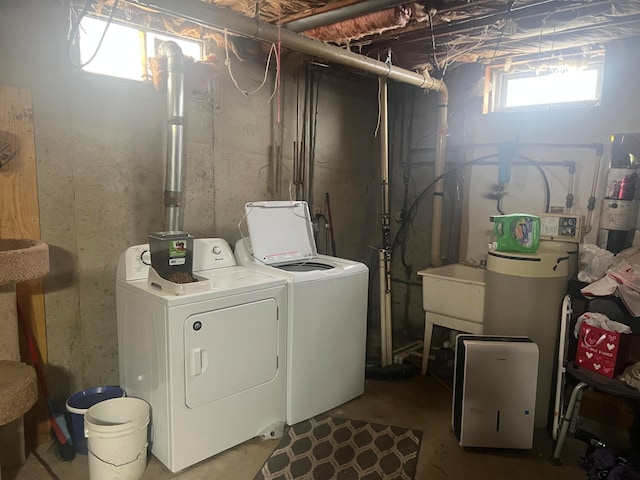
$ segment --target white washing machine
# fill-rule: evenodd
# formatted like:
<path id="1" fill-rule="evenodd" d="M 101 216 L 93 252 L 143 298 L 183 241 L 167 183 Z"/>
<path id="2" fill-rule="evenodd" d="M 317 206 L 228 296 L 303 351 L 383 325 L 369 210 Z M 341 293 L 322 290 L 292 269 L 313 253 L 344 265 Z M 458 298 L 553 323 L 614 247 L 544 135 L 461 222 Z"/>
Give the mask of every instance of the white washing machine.
<path id="1" fill-rule="evenodd" d="M 287 292 L 285 280 L 237 265 L 229 245 L 222 239 L 195 239 L 193 249 L 193 272 L 198 282 L 180 285 L 164 281 L 150 267 L 148 245 L 131 246 L 120 258 L 116 285 L 120 381 L 128 395 L 146 400 L 152 408 L 152 430 L 151 451 L 171 472 L 176 472 L 258 435 L 277 436 L 281 434 L 285 418 Z"/>
<path id="2" fill-rule="evenodd" d="M 289 313 L 287 344 L 287 424 L 291 425 L 327 411 L 364 393 L 366 345 L 366 330 L 368 279 L 368 269 L 364 264 L 340 258 L 318 255 L 314 242 L 312 225 L 307 204 L 300 201 L 288 202 L 254 202 L 245 204 L 245 216 L 250 236 L 236 243 L 235 254 L 239 264 L 287 280 Z"/>

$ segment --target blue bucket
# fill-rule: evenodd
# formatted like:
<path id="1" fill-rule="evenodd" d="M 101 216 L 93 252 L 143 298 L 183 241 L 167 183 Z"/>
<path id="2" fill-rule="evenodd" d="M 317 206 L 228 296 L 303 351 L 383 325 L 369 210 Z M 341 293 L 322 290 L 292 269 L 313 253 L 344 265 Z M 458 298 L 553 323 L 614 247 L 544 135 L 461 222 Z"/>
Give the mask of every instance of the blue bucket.
<path id="1" fill-rule="evenodd" d="M 84 416 L 87 410 L 91 407 L 102 401 L 115 398 L 126 397 L 125 391 L 120 386 L 100 386 L 83 390 L 72 395 L 67 399 L 66 406 L 67 410 L 72 414 L 72 426 L 71 437 L 77 453 L 87 455 L 88 451 L 85 435 Z"/>

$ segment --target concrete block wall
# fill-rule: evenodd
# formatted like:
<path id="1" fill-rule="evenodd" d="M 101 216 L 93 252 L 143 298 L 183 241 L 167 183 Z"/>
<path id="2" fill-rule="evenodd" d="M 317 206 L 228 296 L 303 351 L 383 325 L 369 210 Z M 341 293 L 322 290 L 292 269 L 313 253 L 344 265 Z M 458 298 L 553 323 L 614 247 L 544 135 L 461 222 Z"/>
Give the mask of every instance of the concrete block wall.
<path id="1" fill-rule="evenodd" d="M 165 96 L 149 84 L 89 74 L 73 69 L 67 57 L 68 7 L 67 2 L 11 1 L 0 3 L 0 84 L 30 89 L 33 99 L 42 239 L 51 246 L 51 273 L 45 280 L 45 297 L 50 388 L 53 396 L 62 398 L 80 388 L 118 383 L 115 277 L 118 257 L 128 246 L 146 242 L 148 233 L 163 230 L 163 204 L 165 149 Z M 225 237 L 232 245 L 241 235 L 238 225 L 246 201 L 289 198 L 296 125 L 296 65 L 287 65 L 285 58 L 282 76 L 284 82 L 280 124 L 276 124 L 275 103 L 269 103 L 273 81 L 257 94 L 246 98 L 234 87 L 222 65 L 211 95 L 187 98 L 185 122 L 185 172 L 183 229 L 197 236 Z M 330 192 L 340 256 L 366 262 L 377 235 L 378 160 L 373 135 L 377 118 L 377 83 L 374 78 L 336 75 L 329 70 L 321 82 L 316 147 L 315 202 L 322 208 L 325 192 Z M 234 64 L 234 76 L 249 85 L 259 85 L 264 73 L 264 61 L 257 59 Z M 274 131 L 282 128 L 281 176 L 274 179 Z"/>

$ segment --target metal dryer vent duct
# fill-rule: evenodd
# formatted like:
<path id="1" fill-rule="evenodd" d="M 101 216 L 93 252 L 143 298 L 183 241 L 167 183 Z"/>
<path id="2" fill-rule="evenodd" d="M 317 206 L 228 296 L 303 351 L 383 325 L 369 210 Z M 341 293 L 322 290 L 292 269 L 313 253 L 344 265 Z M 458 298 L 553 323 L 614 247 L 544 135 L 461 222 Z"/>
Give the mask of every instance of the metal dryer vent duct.
<path id="1" fill-rule="evenodd" d="M 442 227 L 443 189 L 444 183 L 441 177 L 444 173 L 447 130 L 448 92 L 446 85 L 440 80 L 431 77 L 426 73 L 417 73 L 334 46 L 323 43 L 297 34 L 287 29 L 280 29 L 267 23 L 262 23 L 229 10 L 198 0 L 135 0 L 139 4 L 147 6 L 169 14 L 174 15 L 207 27 L 231 32 L 254 39 L 271 43 L 280 43 L 283 47 L 353 68 L 392 80 L 416 86 L 425 90 L 434 90 L 438 92 L 437 134 L 435 158 L 435 174 L 437 181 L 435 185 L 433 197 L 433 223 L 431 245 L 431 266 L 442 265 L 440 236 Z"/>
<path id="2" fill-rule="evenodd" d="M 314 40 L 284 29 L 243 16 L 224 8 L 217 7 L 199 0 L 135 0 L 140 4 L 192 21 L 200 25 L 231 32 L 262 41 L 279 44 L 283 47 L 373 74 L 385 80 L 389 79 L 408 84 L 427 90 L 434 90 L 438 92 L 437 136 L 435 158 L 435 176 L 436 180 L 433 197 L 433 221 L 431 245 L 431 265 L 436 266 L 442 265 L 441 250 L 441 239 L 443 199 L 443 179 L 445 164 L 445 152 L 447 132 L 448 91 L 445 83 L 428 75 L 410 71 L 337 47 Z M 388 332 L 385 349 L 382 353 L 382 367 L 392 362 L 392 348 L 390 310 L 391 292 L 385 276 L 381 276 L 381 291 L 383 288 L 385 305 L 381 313 L 381 334 Z M 380 256 L 380 269 L 390 273 L 391 261 L 389 249 Z M 388 211 L 383 212 L 383 216 L 388 215 Z"/>
<path id="3" fill-rule="evenodd" d="M 183 54 L 181 49 L 173 40 L 161 43 L 158 50 L 159 57 L 166 57 L 167 63 L 167 141 L 165 186 L 164 197 L 164 227 L 166 231 L 180 231 L 182 194 L 184 107 L 184 67 Z"/>

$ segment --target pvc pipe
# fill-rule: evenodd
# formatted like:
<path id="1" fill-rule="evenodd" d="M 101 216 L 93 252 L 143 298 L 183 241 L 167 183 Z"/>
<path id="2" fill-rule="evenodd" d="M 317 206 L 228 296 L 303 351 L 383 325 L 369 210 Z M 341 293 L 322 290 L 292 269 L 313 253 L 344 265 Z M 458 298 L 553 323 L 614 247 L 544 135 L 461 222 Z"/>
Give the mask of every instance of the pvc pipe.
<path id="1" fill-rule="evenodd" d="M 390 276 L 391 262 L 390 250 L 383 252 L 385 257 L 385 268 L 386 272 L 385 281 L 386 286 L 385 297 L 385 312 L 384 316 L 385 322 L 385 333 L 387 337 L 385 356 L 387 360 L 387 365 L 393 363 L 392 342 L 392 333 L 391 290 Z"/>
<path id="2" fill-rule="evenodd" d="M 381 215 L 382 247 L 380 253 L 381 270 L 379 278 L 381 297 L 380 319 L 381 323 L 382 368 L 393 363 L 392 340 L 391 287 L 391 261 L 390 236 L 389 203 L 389 168 L 388 145 L 388 91 L 386 78 L 379 76 L 379 101 L 380 123 L 379 128 L 380 136 L 381 188 L 382 210 Z"/>
<path id="3" fill-rule="evenodd" d="M 414 342 L 413 342 L 393 350 L 394 355 L 405 352 L 412 352 L 415 350 L 419 349 L 420 351 L 420 357 L 423 346 L 423 342 L 421 341 L 416 341 Z"/>
<path id="4" fill-rule="evenodd" d="M 379 283 L 379 294 L 380 316 L 381 353 L 381 368 L 391 364 L 388 354 L 388 342 L 389 340 L 387 335 L 386 320 L 386 314 L 387 310 L 386 305 L 386 299 L 387 291 L 384 279 L 386 278 L 386 272 L 385 251 L 381 248 L 378 255 L 379 265 L 379 278 L 381 279 Z"/>
<path id="5" fill-rule="evenodd" d="M 164 199 L 164 226 L 166 231 L 173 231 L 180 230 L 183 172 L 183 151 L 184 107 L 184 78 L 183 55 L 179 46 L 173 40 L 160 44 L 158 55 L 166 57 L 168 74 L 167 81 L 167 114 L 168 118 L 167 133 L 167 151 Z"/>
<path id="6" fill-rule="evenodd" d="M 388 91 L 386 78 L 379 76 L 379 101 L 380 123 L 379 127 L 380 139 L 381 199 L 381 206 L 382 210 L 381 214 L 382 246 L 385 250 L 390 245 L 389 190 L 389 163 L 388 122 Z"/>
<path id="7" fill-rule="evenodd" d="M 439 92 L 438 116 L 437 121 L 437 132 L 434 176 L 437 180 L 434 187 L 433 197 L 432 218 L 431 257 L 431 263 L 433 267 L 442 266 L 441 247 L 442 211 L 444 188 L 444 182 L 442 178 L 445 168 L 445 153 L 446 139 L 448 131 L 447 117 L 448 111 L 448 89 L 443 85 Z"/>

